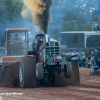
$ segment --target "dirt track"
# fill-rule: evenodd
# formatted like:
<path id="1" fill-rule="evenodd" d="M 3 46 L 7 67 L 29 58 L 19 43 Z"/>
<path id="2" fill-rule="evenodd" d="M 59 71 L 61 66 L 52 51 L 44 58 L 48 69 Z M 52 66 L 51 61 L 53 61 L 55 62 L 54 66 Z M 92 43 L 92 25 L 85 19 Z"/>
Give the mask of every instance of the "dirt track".
<path id="1" fill-rule="evenodd" d="M 80 69 L 80 85 L 69 85 L 66 87 L 42 87 L 27 89 L 16 88 L 10 87 L 0 87 L 0 95 L 2 96 L 3 100 L 56 100 L 54 99 L 59 100 L 96 100 L 100 99 L 100 75 L 91 75 L 89 74 L 90 70 L 91 69 L 81 68 Z M 14 94 L 15 93 L 17 94 Z"/>

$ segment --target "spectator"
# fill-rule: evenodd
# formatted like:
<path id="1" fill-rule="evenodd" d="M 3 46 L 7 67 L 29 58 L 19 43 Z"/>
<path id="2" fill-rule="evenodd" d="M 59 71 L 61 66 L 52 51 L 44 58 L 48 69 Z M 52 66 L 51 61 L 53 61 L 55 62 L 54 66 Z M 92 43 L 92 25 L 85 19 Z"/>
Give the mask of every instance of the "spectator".
<path id="1" fill-rule="evenodd" d="M 75 49 L 73 49 L 73 51 L 70 56 L 73 57 L 71 59 L 72 61 L 76 61 L 77 60 L 78 61 L 77 57 L 74 57 L 78 55 L 78 51 L 77 53 Z"/>
<path id="2" fill-rule="evenodd" d="M 90 57 L 88 58 L 90 65 L 93 61 L 92 55 L 94 51 L 92 47 L 90 49 Z"/>
<path id="3" fill-rule="evenodd" d="M 73 51 L 70 56 L 73 56 L 78 55 L 78 51 L 77 53 L 75 49 L 73 49 Z"/>
<path id="4" fill-rule="evenodd" d="M 90 50 L 90 54 L 91 56 L 93 52 L 93 48 L 91 46 Z"/>
<path id="5" fill-rule="evenodd" d="M 99 55 L 100 57 L 100 51 L 99 53 L 95 47 L 93 54 L 92 52 L 92 60 L 91 58 L 92 62 L 94 60 L 97 66 L 99 66 L 99 62 L 100 60 Z"/>

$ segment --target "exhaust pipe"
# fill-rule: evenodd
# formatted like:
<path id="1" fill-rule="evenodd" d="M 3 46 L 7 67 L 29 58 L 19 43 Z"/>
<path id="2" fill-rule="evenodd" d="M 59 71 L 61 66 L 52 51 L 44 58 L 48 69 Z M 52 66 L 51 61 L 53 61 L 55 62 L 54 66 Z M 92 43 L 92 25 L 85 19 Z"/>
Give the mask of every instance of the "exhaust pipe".
<path id="1" fill-rule="evenodd" d="M 45 42 L 48 42 L 48 34 L 45 34 Z"/>

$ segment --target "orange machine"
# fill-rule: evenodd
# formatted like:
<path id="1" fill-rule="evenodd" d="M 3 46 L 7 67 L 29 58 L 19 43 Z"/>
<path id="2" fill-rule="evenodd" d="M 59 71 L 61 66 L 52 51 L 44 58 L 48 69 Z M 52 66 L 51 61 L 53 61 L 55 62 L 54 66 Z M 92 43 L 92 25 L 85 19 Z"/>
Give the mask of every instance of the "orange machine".
<path id="1" fill-rule="evenodd" d="M 28 35 L 28 29 L 24 28 L 9 28 L 4 31 L 5 35 L 5 55 L 0 57 L 0 80 L 1 82 L 1 77 L 4 69 L 6 65 L 7 67 L 8 65 L 14 63 L 14 65 L 16 61 L 16 63 L 19 62 L 20 58 L 28 54 L 28 42 L 29 44 Z"/>

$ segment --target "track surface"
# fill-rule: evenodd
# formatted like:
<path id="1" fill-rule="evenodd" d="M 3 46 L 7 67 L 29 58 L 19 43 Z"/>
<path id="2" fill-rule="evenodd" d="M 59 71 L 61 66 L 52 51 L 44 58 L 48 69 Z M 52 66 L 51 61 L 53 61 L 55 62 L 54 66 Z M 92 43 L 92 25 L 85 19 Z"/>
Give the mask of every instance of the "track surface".
<path id="1" fill-rule="evenodd" d="M 66 87 L 42 87 L 27 89 L 29 88 L 23 89 L 19 88 L 7 87 L 0 87 L 0 96 L 2 96 L 3 100 L 99 100 L 100 98 L 100 75 L 91 75 L 89 74 L 90 70 L 91 69 L 84 68 L 80 68 L 80 85 L 69 85 Z"/>

